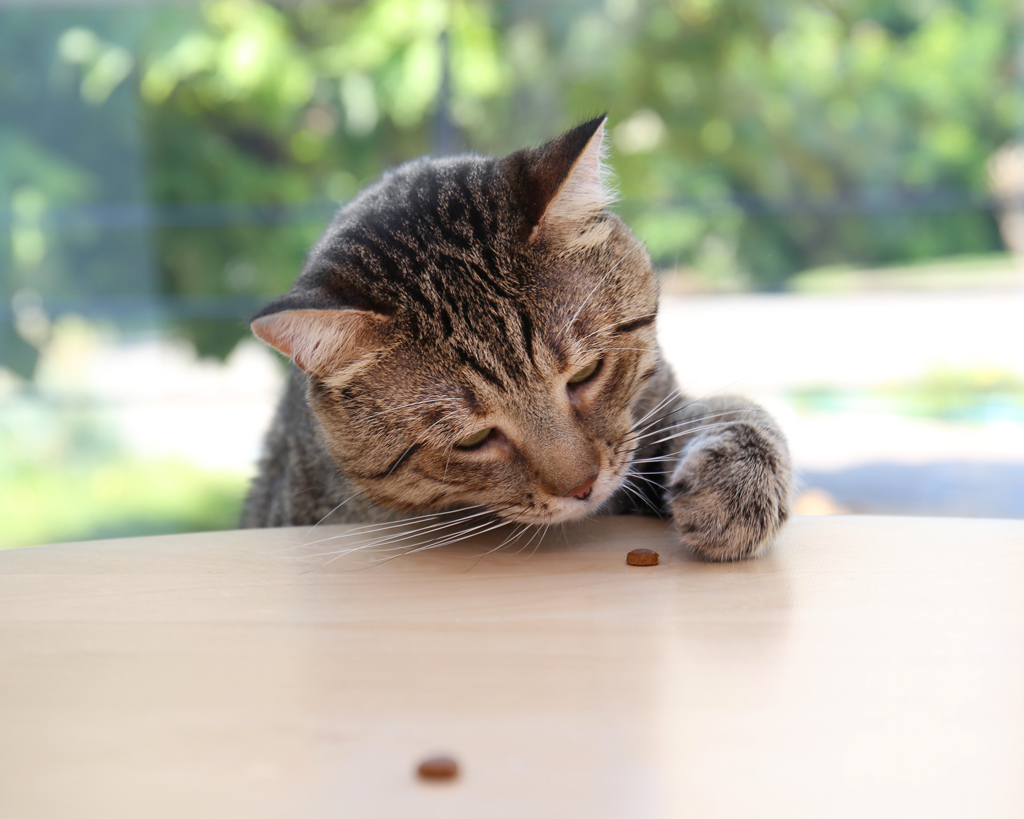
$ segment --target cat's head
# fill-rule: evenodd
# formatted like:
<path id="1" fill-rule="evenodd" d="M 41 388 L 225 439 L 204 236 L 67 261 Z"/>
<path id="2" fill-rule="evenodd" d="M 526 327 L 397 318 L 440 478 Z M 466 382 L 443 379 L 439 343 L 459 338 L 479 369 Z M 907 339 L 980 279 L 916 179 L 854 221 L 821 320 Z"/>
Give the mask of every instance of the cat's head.
<path id="1" fill-rule="evenodd" d="M 496 158 L 470 156 L 411 162 L 390 173 L 342 209 L 314 249 L 292 291 L 257 314 L 252 326 L 256 335 L 290 357 L 309 377 L 308 399 L 335 463 L 354 485 L 383 506 L 412 512 L 485 505 L 504 517 L 532 523 L 550 523 L 581 517 L 597 510 L 621 485 L 635 444 L 631 432 L 640 397 L 660 364 L 654 329 L 658 289 L 646 250 L 616 216 L 605 210 L 611 199 L 601 165 L 603 117 L 579 126 L 543 146 Z"/>

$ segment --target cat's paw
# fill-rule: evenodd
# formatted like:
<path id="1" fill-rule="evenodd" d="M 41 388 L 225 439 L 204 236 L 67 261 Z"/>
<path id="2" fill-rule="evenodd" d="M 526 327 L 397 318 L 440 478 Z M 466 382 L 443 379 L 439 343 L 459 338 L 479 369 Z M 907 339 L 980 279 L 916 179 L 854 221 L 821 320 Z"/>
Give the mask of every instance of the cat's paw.
<path id="1" fill-rule="evenodd" d="M 684 451 L 666 491 L 666 502 L 682 542 L 700 556 L 712 561 L 733 561 L 758 556 L 766 550 L 788 517 L 791 474 L 788 452 L 780 436 L 755 424 L 740 422 L 729 426 L 713 435 L 695 441 Z"/>

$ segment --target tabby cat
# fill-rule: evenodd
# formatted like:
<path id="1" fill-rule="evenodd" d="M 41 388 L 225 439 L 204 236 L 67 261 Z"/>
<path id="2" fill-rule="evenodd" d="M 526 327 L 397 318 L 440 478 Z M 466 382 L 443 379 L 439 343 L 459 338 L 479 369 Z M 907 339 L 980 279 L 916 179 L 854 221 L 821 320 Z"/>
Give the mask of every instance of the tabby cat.
<path id="1" fill-rule="evenodd" d="M 607 207 L 612 199 L 602 164 L 604 116 L 581 125 L 540 147 L 521 150 L 501 158 L 469 156 L 411 161 L 388 174 L 341 209 L 311 253 L 292 290 L 256 314 L 253 333 L 295 362 L 242 517 L 244 527 L 399 521 L 474 521 L 470 531 L 507 525 L 510 532 L 594 515 L 640 513 L 669 517 L 680 541 L 705 559 L 727 561 L 760 555 L 788 517 L 791 471 L 786 441 L 766 411 L 744 399 L 716 396 L 693 401 L 681 394 L 655 340 L 658 286 L 646 249 Z"/>

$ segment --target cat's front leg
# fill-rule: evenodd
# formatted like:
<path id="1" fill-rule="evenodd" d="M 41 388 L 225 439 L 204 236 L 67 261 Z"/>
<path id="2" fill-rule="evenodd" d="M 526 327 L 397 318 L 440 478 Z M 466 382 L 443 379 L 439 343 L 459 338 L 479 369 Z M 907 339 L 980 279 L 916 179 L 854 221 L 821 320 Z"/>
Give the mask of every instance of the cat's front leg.
<path id="1" fill-rule="evenodd" d="M 682 412 L 680 447 L 677 462 L 667 486 L 665 500 L 682 542 L 700 556 L 712 561 L 730 561 L 755 557 L 765 552 L 789 516 L 791 481 L 790 457 L 784 436 L 770 415 L 760 407 L 743 399 L 720 397 L 687 406 Z"/>

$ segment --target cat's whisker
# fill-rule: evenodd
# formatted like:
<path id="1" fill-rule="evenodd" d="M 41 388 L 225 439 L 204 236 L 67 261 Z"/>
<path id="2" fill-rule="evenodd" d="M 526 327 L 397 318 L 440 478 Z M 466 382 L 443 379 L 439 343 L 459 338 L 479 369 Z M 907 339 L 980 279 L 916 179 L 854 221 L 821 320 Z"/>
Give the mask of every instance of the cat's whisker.
<path id="1" fill-rule="evenodd" d="M 367 490 L 362 489 L 345 498 L 341 502 L 322 517 L 309 529 L 303 537 L 303 541 L 299 544 L 283 551 L 289 551 L 309 545 L 306 540 L 313 532 L 331 516 L 353 499 Z"/>
<path id="2" fill-rule="evenodd" d="M 483 505 L 477 505 L 428 513 L 414 517 L 368 524 L 349 528 L 344 532 L 313 542 L 308 545 L 363 535 L 364 534 L 372 534 L 389 529 L 405 527 L 409 525 L 427 520 L 439 518 L 459 513 L 470 511 L 476 508 L 483 508 Z"/>
<path id="3" fill-rule="evenodd" d="M 681 432 L 676 432 L 656 441 L 648 442 L 643 446 L 654 446 L 658 444 L 677 439 L 682 436 L 691 435 L 711 429 L 716 429 L 730 426 L 736 422 L 732 421 L 724 421 L 705 425 L 685 430 Z M 630 463 L 635 464 L 658 462 L 664 462 L 666 455 L 659 455 L 646 458 L 633 459 Z"/>
<path id="4" fill-rule="evenodd" d="M 509 522 L 502 521 L 495 525 L 493 520 L 489 520 L 457 534 L 461 536 L 456 538 L 455 534 L 447 535 L 440 540 L 433 540 L 423 545 L 409 544 L 402 546 L 391 546 L 384 548 L 377 546 L 372 549 L 372 553 L 391 551 L 398 551 L 401 553 L 375 562 L 372 566 L 395 558 L 404 556 L 459 540 L 476 533 L 483 534 L 480 530 L 491 531 L 487 527 L 499 528 Z M 372 544 L 365 544 L 338 553 L 330 552 L 319 556 L 333 555 L 331 559 L 322 564 L 320 568 L 325 567 L 334 561 L 354 552 L 365 549 Z M 395 543 L 404 538 L 398 538 L 388 543 Z M 423 531 L 417 534 L 423 535 Z"/>
<path id="5" fill-rule="evenodd" d="M 551 524 L 545 524 L 542 529 L 540 537 L 537 542 L 530 554 L 529 557 L 533 557 L 536 553 L 542 544 L 547 534 Z"/>
<path id="6" fill-rule="evenodd" d="M 676 387 L 671 391 L 639 420 L 633 424 L 632 429 L 639 427 L 649 418 L 664 407 L 674 399 L 682 395 L 682 387 Z"/>
<path id="7" fill-rule="evenodd" d="M 655 463 L 664 462 L 665 459 L 662 455 L 657 457 L 636 459 L 631 461 L 631 465 L 637 465 L 651 463 Z"/>
<path id="8" fill-rule="evenodd" d="M 639 441 L 661 434 L 673 429 L 681 429 L 687 425 L 698 424 L 709 419 L 731 415 L 741 415 L 755 411 L 766 412 L 762 410 L 756 410 L 752 408 L 723 410 L 715 413 L 708 412 L 664 426 L 652 428 L 653 424 L 648 425 L 643 429 L 630 432 L 624 440 Z M 737 417 L 732 422 L 741 422 L 743 418 Z"/>
<path id="9" fill-rule="evenodd" d="M 517 535 L 516 540 L 518 540 L 521 536 L 527 532 L 530 532 L 530 537 L 526 539 L 520 547 L 511 553 L 513 555 L 517 555 L 521 553 L 529 546 L 539 529 L 538 525 L 532 524 L 526 524 L 524 529 Z"/>
<path id="10" fill-rule="evenodd" d="M 470 567 L 464 571 L 470 571 L 477 566 L 482 559 L 502 549 L 508 544 L 515 534 L 515 528 L 513 528 L 513 532 L 507 537 L 497 546 L 480 554 Z M 508 519 L 508 524 L 514 524 L 516 520 L 521 514 L 515 518 Z M 528 524 L 520 524 L 525 528 Z"/>
<path id="11" fill-rule="evenodd" d="M 675 431 L 665 437 L 653 441 L 645 442 L 644 447 L 653 446 L 685 436 L 691 436 L 704 431 L 730 426 L 737 422 L 734 420 L 728 420 Z M 667 430 L 661 430 L 658 432 L 664 432 Z"/>
<path id="12" fill-rule="evenodd" d="M 425 537 L 432 537 L 437 533 L 449 529 L 455 528 L 469 521 L 482 517 L 489 517 L 493 514 L 491 509 L 476 514 L 465 516 L 453 521 L 425 526 L 410 532 L 397 532 L 361 545 L 348 551 L 354 551 L 366 549 L 372 549 L 378 551 L 387 551 L 405 547 L 398 547 L 391 545 L 410 540 L 414 540 Z"/>
<path id="13" fill-rule="evenodd" d="M 715 429 L 729 426 L 735 422 L 729 421 L 725 421 L 706 425 L 687 430 L 681 433 L 677 432 L 657 441 L 650 442 L 644 446 L 654 446 L 661 443 L 674 440 L 680 436 L 694 434 L 711 429 Z M 658 455 L 644 458 L 636 458 L 630 461 L 631 464 L 656 463 L 665 461 L 665 455 Z M 678 456 L 679 452 L 674 454 Z"/>
<path id="14" fill-rule="evenodd" d="M 515 533 L 508 541 L 506 545 L 510 546 L 522 537 L 522 535 L 531 529 L 531 525 L 527 523 L 520 523 Z M 512 554 L 519 554 L 516 552 Z"/>
<path id="15" fill-rule="evenodd" d="M 710 419 L 750 412 L 746 409 L 740 410 L 727 410 L 714 413 L 707 413 L 691 419 L 684 420 L 668 426 L 658 428 L 643 434 L 630 436 L 633 441 L 640 441 L 645 439 L 645 438 L 675 430 L 683 429 L 688 425 L 697 424 Z"/>
<path id="16" fill-rule="evenodd" d="M 513 530 L 497 548 L 497 549 L 485 552 L 483 556 L 490 554 L 498 549 L 502 549 L 515 541 L 521 533 L 529 527 L 529 524 L 523 523 L 516 523 L 513 528 Z"/>
<path id="17" fill-rule="evenodd" d="M 642 432 L 655 426 L 661 422 L 674 416 L 684 413 L 688 410 L 693 410 L 700 407 L 703 407 L 710 412 L 711 407 L 703 403 L 699 400 L 694 400 L 681 406 L 675 407 L 670 410 L 647 422 L 643 427 L 638 429 L 639 425 L 635 425 L 631 431 L 636 432 Z"/>
<path id="18" fill-rule="evenodd" d="M 485 509 L 484 511 L 460 517 L 455 520 L 427 525 L 411 531 L 399 531 L 374 539 L 345 551 L 349 553 L 366 549 L 377 548 L 382 544 L 389 544 L 398 543 L 402 541 L 423 536 L 428 536 L 436 532 L 453 527 L 477 518 L 493 514 L 493 510 Z M 305 557 L 314 557 L 337 554 L 337 550 L 319 554 L 309 555 Z M 319 541 L 320 544 L 336 538 L 329 538 Z M 345 536 L 350 533 L 346 533 L 337 538 Z M 386 528 L 394 528 L 390 526 Z"/>
<path id="19" fill-rule="evenodd" d="M 656 419 L 651 421 L 646 425 L 649 427 L 662 420 L 676 414 L 683 413 L 687 410 L 702 406 L 709 410 L 712 408 L 703 401 L 730 388 L 744 379 L 738 379 L 717 390 L 713 391 L 704 395 L 701 399 L 696 399 L 673 409 Z M 770 415 L 764 408 L 753 406 L 746 406 L 742 407 L 737 407 L 729 411 L 740 412 L 758 412 Z M 681 390 L 678 389 L 675 392 L 681 396 Z M 639 422 L 632 427 L 635 429 L 640 425 Z"/>
<path id="20" fill-rule="evenodd" d="M 447 458 L 442 478 L 442 484 L 444 484 L 446 480 L 448 470 L 452 455 L 454 451 L 454 446 L 450 446 L 449 449 Z"/>
<path id="21" fill-rule="evenodd" d="M 648 498 L 636 487 L 631 482 L 631 478 L 626 478 L 628 479 L 621 485 L 627 492 L 638 500 L 642 502 L 653 511 L 656 516 L 661 516 L 661 510 L 654 506 Z M 630 477 L 636 477 L 634 475 Z"/>
<path id="22" fill-rule="evenodd" d="M 406 518 L 389 522 L 367 524 L 349 528 L 344 532 L 315 541 L 303 544 L 305 546 L 312 546 L 330 541 L 367 534 L 373 534 L 377 532 L 406 526 L 433 518 L 439 518 L 478 509 L 485 509 L 487 504 L 479 504 L 470 506 L 434 512 L 410 518 Z"/>
<path id="23" fill-rule="evenodd" d="M 471 521 L 483 518 L 487 519 L 498 516 L 513 506 L 493 507 L 483 504 L 471 508 L 478 508 L 482 510 L 472 514 L 464 515 L 450 521 L 424 526 L 410 532 L 401 532 L 395 533 L 379 540 L 381 542 L 396 542 L 416 537 L 429 537 L 438 532 L 456 527 Z M 486 525 L 486 519 L 482 525 Z"/>
<path id="24" fill-rule="evenodd" d="M 411 554 L 416 552 L 453 544 L 474 536 L 479 536 L 512 524 L 513 521 L 506 519 L 499 519 L 497 522 L 493 521 L 488 521 L 471 528 L 463 532 L 454 533 L 441 540 L 431 542 L 406 553 Z"/>
<path id="25" fill-rule="evenodd" d="M 530 527 L 531 535 L 516 551 L 511 554 L 515 555 L 520 554 L 527 549 L 537 536 L 542 532 L 542 528 L 537 525 L 533 525 Z"/>
<path id="26" fill-rule="evenodd" d="M 661 484 L 653 480 L 646 475 L 635 470 L 631 470 L 629 473 L 629 479 L 638 479 L 662 491 L 665 487 Z"/>

